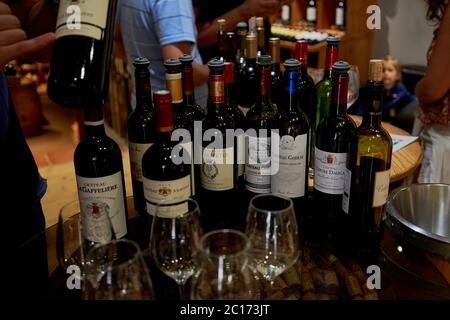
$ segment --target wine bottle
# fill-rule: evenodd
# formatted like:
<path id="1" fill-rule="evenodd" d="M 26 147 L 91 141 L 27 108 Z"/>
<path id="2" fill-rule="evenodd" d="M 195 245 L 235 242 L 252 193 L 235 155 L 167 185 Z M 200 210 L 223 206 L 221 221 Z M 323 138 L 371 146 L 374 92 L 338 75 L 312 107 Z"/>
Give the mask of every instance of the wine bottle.
<path id="1" fill-rule="evenodd" d="M 247 27 L 248 27 L 246 22 L 242 21 L 237 24 L 236 28 L 237 40 L 236 59 L 235 63 L 236 63 L 235 73 L 238 77 L 245 64 L 245 51 L 246 45 Z"/>
<path id="2" fill-rule="evenodd" d="M 271 129 L 277 129 L 279 114 L 278 107 L 271 102 L 271 77 L 272 61 L 270 55 L 263 55 L 258 58 L 258 81 L 259 85 L 258 96 L 255 102 L 246 115 L 248 128 L 256 130 L 256 135 L 247 137 L 246 147 L 247 151 L 245 172 L 246 186 L 247 190 L 252 194 L 267 193 L 271 193 Z M 261 134 L 261 129 L 265 131 L 265 134 Z"/>
<path id="3" fill-rule="evenodd" d="M 273 64 L 271 76 L 272 78 L 272 95 L 271 99 L 273 104 L 279 105 L 281 102 L 281 97 L 283 93 L 282 73 L 280 67 L 280 39 L 276 37 L 269 38 L 269 52 L 272 58 Z"/>
<path id="4" fill-rule="evenodd" d="M 127 123 L 128 132 L 129 150 L 131 174 L 135 209 L 137 212 L 145 217 L 146 215 L 145 206 L 145 199 L 143 193 L 142 166 L 142 157 L 147 150 L 154 142 L 154 117 L 149 68 L 150 64 L 149 59 L 143 58 L 136 58 L 133 63 L 135 68 L 136 107 L 130 114 Z"/>
<path id="5" fill-rule="evenodd" d="M 227 44 L 226 33 L 226 20 L 224 19 L 218 19 L 217 21 L 218 25 L 217 36 L 217 59 L 219 59 L 223 61 L 225 61 L 226 57 Z"/>
<path id="6" fill-rule="evenodd" d="M 319 209 L 316 213 L 316 220 L 320 227 L 321 236 L 333 241 L 338 247 L 342 240 L 340 232 L 345 231 L 345 226 L 348 221 L 342 210 L 342 200 L 344 188 L 344 173 L 349 155 L 351 142 L 355 136 L 356 128 L 352 119 L 347 116 L 347 102 L 350 66 L 347 62 L 339 61 L 333 65 L 332 74 L 332 101 L 329 115 L 322 119 L 319 124 L 317 130 L 315 153 L 314 178 L 314 197 Z"/>
<path id="7" fill-rule="evenodd" d="M 316 27 L 317 13 L 316 1 L 314 0 L 309 0 L 308 3 L 306 11 L 306 18 L 307 22 L 310 27 Z"/>
<path id="8" fill-rule="evenodd" d="M 327 39 L 326 57 L 324 70 L 324 74 L 322 80 L 318 82 L 316 86 L 317 98 L 317 104 L 315 122 L 316 128 L 318 124 L 319 124 L 320 120 L 329 114 L 331 99 L 332 84 L 331 73 L 333 64 L 338 60 L 339 56 L 339 47 L 340 39 L 331 35 Z"/>
<path id="9" fill-rule="evenodd" d="M 264 18 L 262 17 L 257 17 L 256 20 L 256 24 L 257 44 L 257 56 L 261 55 L 266 54 L 266 48 L 265 35 Z"/>
<path id="10" fill-rule="evenodd" d="M 224 203 L 229 199 L 233 198 L 234 192 L 237 187 L 237 177 L 236 148 L 233 141 L 226 140 L 226 130 L 235 128 L 233 120 L 226 111 L 225 98 L 224 92 L 225 88 L 224 64 L 221 60 L 213 59 L 207 64 L 210 70 L 209 79 L 209 93 L 207 114 L 203 126 L 203 133 L 206 140 L 209 136 L 210 141 L 204 141 L 202 151 L 203 157 L 201 167 L 200 191 L 201 205 L 204 210 L 209 213 L 204 215 L 203 224 L 206 230 L 212 230 L 219 228 L 233 227 L 227 224 L 227 216 L 229 216 L 229 206 L 217 206 L 218 203 Z"/>
<path id="11" fill-rule="evenodd" d="M 111 226 L 114 231 L 114 238 L 119 239 L 127 236 L 127 216 L 126 195 L 121 151 L 119 147 L 105 132 L 102 107 L 89 108 L 84 111 L 84 121 L 86 136 L 77 146 L 74 153 L 74 163 L 83 229 L 84 238 L 91 243 L 103 243 L 111 239 Z M 109 219 L 110 223 L 105 221 Z"/>
<path id="12" fill-rule="evenodd" d="M 226 111 L 233 121 L 234 129 L 240 129 L 245 130 L 245 116 L 237 104 L 235 100 L 234 68 L 234 64 L 229 62 L 224 63 L 225 83 L 225 109 Z M 245 181 L 244 177 L 245 167 L 245 135 L 243 134 L 238 136 L 236 142 L 237 152 L 238 174 L 238 188 L 242 190 L 244 189 Z"/>
<path id="13" fill-rule="evenodd" d="M 291 20 L 291 8 L 289 3 L 285 4 L 283 4 L 281 8 L 281 22 L 283 25 L 287 25 L 290 24 Z"/>
<path id="14" fill-rule="evenodd" d="M 335 19 L 335 23 L 338 29 L 340 30 L 344 30 L 345 28 L 346 18 L 345 20 L 346 9 L 346 5 L 345 0 L 340 0 L 337 5 L 336 8 Z"/>
<path id="15" fill-rule="evenodd" d="M 258 92 L 258 86 L 256 62 L 257 54 L 257 40 L 255 34 L 248 34 L 246 37 L 246 49 L 245 54 L 246 58 L 245 62 L 245 66 L 242 71 L 239 78 L 238 89 L 238 102 L 239 106 L 245 110 L 244 113 L 246 113 L 251 106 L 255 103 Z"/>
<path id="16" fill-rule="evenodd" d="M 56 40 L 53 47 L 47 93 L 51 100 L 60 105 L 70 108 L 93 108 L 103 106 L 106 102 L 108 94 L 109 76 L 109 70 L 113 42 L 117 0 L 103 1 L 82 1 L 60 0 L 56 31 Z M 75 15 L 80 17 L 79 21 L 74 19 Z"/>
<path id="17" fill-rule="evenodd" d="M 383 60 L 371 60 L 369 68 L 369 79 L 366 86 L 367 90 L 365 105 L 365 111 L 362 123 L 356 132 L 356 136 L 351 145 L 351 153 L 345 173 L 345 187 L 343 197 L 342 210 L 350 215 L 352 229 L 348 232 L 353 244 L 356 244 L 358 254 L 363 261 L 375 263 L 377 258 L 383 227 L 382 218 L 385 212 L 385 207 L 389 190 L 392 149 L 392 140 L 389 134 L 381 125 L 383 106 Z"/>
<path id="18" fill-rule="evenodd" d="M 308 189 L 308 174 L 310 131 L 310 126 L 307 117 L 300 108 L 298 96 L 298 81 L 300 64 L 298 60 L 290 59 L 284 62 L 285 69 L 283 86 L 284 90 L 282 97 L 281 111 L 281 115 L 278 126 L 281 139 L 278 154 L 273 154 L 272 161 L 279 160 L 278 172 L 272 176 L 271 187 L 272 193 L 279 194 L 294 199 L 294 204 L 299 210 L 301 206 L 301 199 L 305 197 Z"/>
<path id="19" fill-rule="evenodd" d="M 178 142 L 171 141 L 171 136 L 175 127 L 172 109 L 172 98 L 170 92 L 165 90 L 159 90 L 154 93 L 155 117 L 156 142 L 147 150 L 143 157 L 143 164 L 142 162 L 144 194 L 147 204 L 147 213 L 154 216 L 159 205 L 158 213 L 166 217 L 176 217 L 185 213 L 188 211 L 188 200 L 191 195 L 191 169 L 190 158 L 188 163 L 178 163 L 177 160 L 178 151 L 172 149 L 177 148 Z"/>

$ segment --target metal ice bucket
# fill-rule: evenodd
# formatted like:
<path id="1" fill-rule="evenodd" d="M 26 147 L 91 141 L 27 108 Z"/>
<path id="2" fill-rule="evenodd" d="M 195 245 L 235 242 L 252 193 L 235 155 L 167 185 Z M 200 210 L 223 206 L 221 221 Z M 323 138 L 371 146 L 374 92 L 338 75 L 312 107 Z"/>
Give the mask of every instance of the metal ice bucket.
<path id="1" fill-rule="evenodd" d="M 386 226 L 392 230 L 404 240 L 408 242 L 415 247 L 439 256 L 450 261 L 450 185 L 442 184 L 415 184 L 410 186 L 399 188 L 390 193 L 387 204 Z"/>

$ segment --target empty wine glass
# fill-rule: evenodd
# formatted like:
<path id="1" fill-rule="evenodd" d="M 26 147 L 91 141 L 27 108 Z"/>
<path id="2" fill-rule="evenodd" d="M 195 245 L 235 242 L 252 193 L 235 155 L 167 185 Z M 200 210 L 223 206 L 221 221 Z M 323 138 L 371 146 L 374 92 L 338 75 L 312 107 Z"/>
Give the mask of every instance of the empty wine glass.
<path id="1" fill-rule="evenodd" d="M 349 86 L 348 93 L 347 108 L 350 108 L 357 100 L 359 96 L 360 82 L 359 70 L 358 66 L 354 65 L 351 65 L 351 67 L 348 73 L 349 73 Z"/>
<path id="2" fill-rule="evenodd" d="M 200 249 L 198 262 L 199 268 L 192 280 L 191 295 L 191 300 L 252 300 L 258 298 L 258 283 L 256 278 L 248 264 L 248 255 L 250 247 L 249 238 L 243 233 L 238 231 L 225 229 L 210 232 L 204 235 L 200 241 Z"/>
<path id="3" fill-rule="evenodd" d="M 153 287 L 148 268 L 143 258 L 142 252 L 139 247 L 134 241 L 123 239 L 114 240 L 106 244 L 100 244 L 93 247 L 89 252 L 86 259 L 88 263 L 86 268 L 84 294 L 84 299 L 101 300 L 149 300 L 154 299 Z"/>
<path id="4" fill-rule="evenodd" d="M 273 286 L 274 279 L 295 263 L 299 256 L 299 247 L 298 228 L 292 201 L 291 199 L 271 194 L 266 194 L 253 197 L 250 203 L 247 216 L 246 232 L 251 244 L 250 254 L 251 260 L 251 265 Z"/>
<path id="5" fill-rule="evenodd" d="M 202 232 L 200 221 L 200 210 L 196 201 L 190 198 L 186 204 L 185 213 L 173 215 L 170 209 L 162 205 L 158 206 L 152 224 L 149 248 L 156 266 L 165 274 L 175 280 L 179 288 L 180 299 L 184 299 L 185 295 L 185 285 L 188 279 L 195 273 L 197 265 L 195 260 L 198 249 L 198 245 Z"/>

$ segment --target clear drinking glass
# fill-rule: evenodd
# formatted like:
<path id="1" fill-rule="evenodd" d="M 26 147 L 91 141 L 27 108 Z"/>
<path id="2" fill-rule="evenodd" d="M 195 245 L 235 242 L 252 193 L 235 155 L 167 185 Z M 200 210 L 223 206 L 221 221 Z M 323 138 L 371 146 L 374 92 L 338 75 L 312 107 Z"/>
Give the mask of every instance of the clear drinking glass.
<path id="1" fill-rule="evenodd" d="M 359 96 L 360 82 L 359 68 L 355 65 L 351 65 L 351 67 L 349 71 L 349 84 L 348 95 L 347 108 L 350 108 L 357 100 Z"/>
<path id="2" fill-rule="evenodd" d="M 114 240 L 106 244 L 101 244 L 97 245 L 90 250 L 86 259 L 88 262 L 85 275 L 84 298 L 91 300 L 150 300 L 154 299 L 153 287 L 148 268 L 143 258 L 142 252 L 139 247 L 134 241 L 123 239 Z"/>
<path id="3" fill-rule="evenodd" d="M 250 202 L 247 217 L 246 232 L 245 232 L 251 243 L 250 255 L 251 259 L 251 266 L 257 271 L 273 286 L 274 279 L 295 263 L 299 256 L 299 244 L 298 229 L 292 199 L 270 194 L 254 196 Z"/>
<path id="4" fill-rule="evenodd" d="M 168 207 L 159 206 L 156 210 L 156 214 L 153 218 L 149 248 L 156 266 L 165 274 L 175 280 L 179 288 L 180 299 L 185 299 L 185 286 L 187 281 L 195 272 L 197 268 L 196 259 L 200 237 L 202 236 L 202 230 L 200 222 L 200 210 L 196 201 L 190 198 L 187 202 L 187 212 L 179 216 L 171 216 L 165 209 Z"/>
<path id="5" fill-rule="evenodd" d="M 259 285 L 255 276 L 248 264 L 248 255 L 250 248 L 249 238 L 243 233 L 238 231 L 225 229 L 210 232 L 204 235 L 200 241 L 200 250 L 198 262 L 199 268 L 192 281 L 191 294 L 191 300 L 249 300 L 258 299 L 259 295 Z"/>

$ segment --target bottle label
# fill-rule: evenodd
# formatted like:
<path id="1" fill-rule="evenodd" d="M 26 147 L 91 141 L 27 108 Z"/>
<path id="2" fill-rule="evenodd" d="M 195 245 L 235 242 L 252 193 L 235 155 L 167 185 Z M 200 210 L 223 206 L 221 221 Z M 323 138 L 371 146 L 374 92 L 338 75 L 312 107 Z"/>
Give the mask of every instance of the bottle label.
<path id="1" fill-rule="evenodd" d="M 286 23 L 290 21 L 290 5 L 286 4 L 282 6 L 281 11 L 281 20 L 285 23 Z"/>
<path id="2" fill-rule="evenodd" d="M 210 75 L 209 80 L 209 91 L 210 93 L 209 98 L 209 102 L 214 103 L 225 103 L 224 86 L 224 82 L 225 78 L 223 74 L 221 75 Z"/>
<path id="3" fill-rule="evenodd" d="M 352 171 L 345 167 L 344 172 L 344 187 L 342 205 L 342 209 L 345 213 L 349 213 L 350 198 L 351 192 L 351 185 Z"/>
<path id="4" fill-rule="evenodd" d="M 307 10 L 307 21 L 316 21 L 316 8 L 312 7 L 308 7 Z"/>
<path id="5" fill-rule="evenodd" d="M 240 177 L 244 175 L 245 171 L 245 134 L 244 134 L 237 136 L 237 151 L 238 171 L 238 176 Z"/>
<path id="6" fill-rule="evenodd" d="M 256 193 L 271 193 L 271 160 L 270 156 L 271 148 L 271 142 L 270 138 L 264 138 L 248 137 L 248 155 L 246 161 L 245 173 L 246 185 L 247 190 Z"/>
<path id="7" fill-rule="evenodd" d="M 181 144 L 181 145 L 188 153 L 191 160 L 191 184 L 191 193 L 194 197 L 195 193 L 195 182 L 194 167 L 195 169 L 194 163 L 193 144 L 191 141 L 186 143 Z"/>
<path id="8" fill-rule="evenodd" d="M 223 149 L 203 148 L 203 163 L 201 167 L 201 184 L 204 189 L 212 191 L 223 191 L 233 189 L 234 183 L 234 147 Z"/>
<path id="9" fill-rule="evenodd" d="M 191 183 L 190 174 L 180 179 L 169 181 L 160 181 L 143 178 L 144 196 L 147 202 L 147 213 L 154 216 L 158 215 L 159 217 L 172 218 L 180 216 L 188 212 L 188 203 L 187 201 L 191 195 Z"/>
<path id="10" fill-rule="evenodd" d="M 179 103 L 183 102 L 182 89 L 182 81 L 181 83 L 182 77 L 182 73 L 180 72 L 181 73 L 172 74 L 166 73 L 166 85 L 172 96 L 172 103 Z"/>
<path id="11" fill-rule="evenodd" d="M 348 156 L 348 153 L 334 153 L 322 151 L 316 147 L 315 150 L 314 184 L 314 188 L 321 192 L 328 194 L 337 195 L 343 194 L 344 188 L 344 171 L 346 168 L 346 164 Z"/>
<path id="12" fill-rule="evenodd" d="M 372 207 L 374 208 L 384 206 L 382 205 L 386 204 L 389 192 L 390 176 L 390 170 L 385 170 L 387 171 L 377 172 L 375 173 L 375 177 L 374 190 Z"/>
<path id="13" fill-rule="evenodd" d="M 83 229 L 84 237 L 90 241 L 97 242 L 105 242 L 105 236 L 108 234 L 106 229 L 110 229 L 111 224 L 117 239 L 121 238 L 127 234 L 127 222 L 122 175 L 121 170 L 113 175 L 96 178 L 90 178 L 82 177 L 78 175 L 76 176 L 80 209 L 83 225 Z M 106 220 L 109 216 L 109 221 Z"/>
<path id="14" fill-rule="evenodd" d="M 142 144 L 144 143 L 135 143 L 129 142 L 129 151 L 130 161 L 131 175 L 133 179 L 137 181 L 142 182 L 142 159 L 144 154 L 152 145 L 152 143 Z"/>
<path id="15" fill-rule="evenodd" d="M 336 8 L 336 20 L 335 22 L 336 26 L 343 26 L 344 24 L 344 9 L 339 7 L 340 8 Z"/>
<path id="16" fill-rule="evenodd" d="M 56 33 L 56 38 L 75 35 L 89 37 L 98 40 L 102 39 L 107 22 L 109 0 L 101 0 L 91 1 L 83 0 L 79 1 L 67 0 L 60 0 L 57 20 Z"/>
<path id="17" fill-rule="evenodd" d="M 279 159 L 279 172 L 273 176 L 271 183 L 272 193 L 279 194 L 291 198 L 303 197 L 305 194 L 306 164 L 307 154 L 307 144 L 308 138 L 307 133 L 303 135 L 300 135 L 295 138 L 288 135 L 282 137 L 280 143 L 279 154 L 274 154 L 273 157 Z"/>

